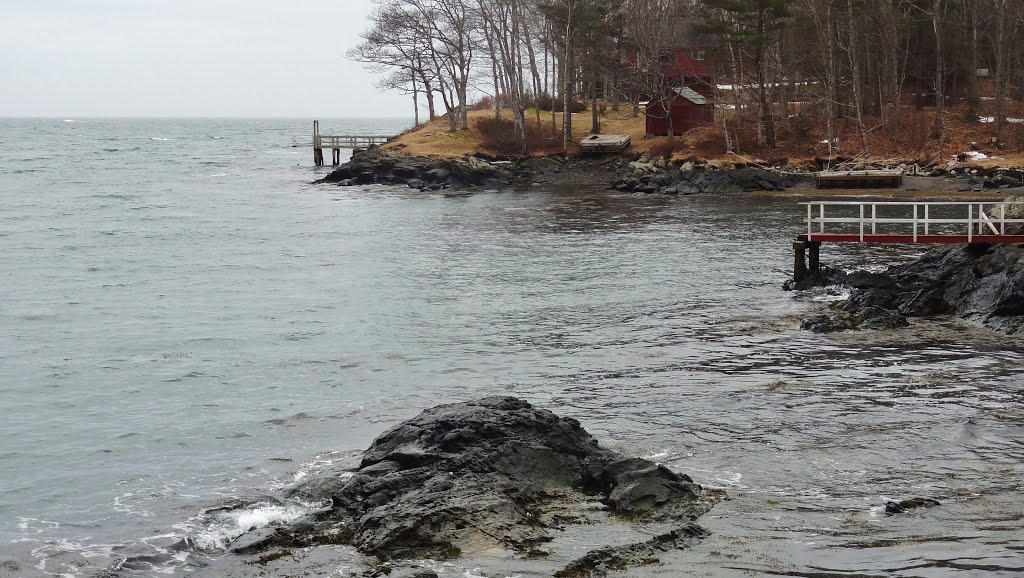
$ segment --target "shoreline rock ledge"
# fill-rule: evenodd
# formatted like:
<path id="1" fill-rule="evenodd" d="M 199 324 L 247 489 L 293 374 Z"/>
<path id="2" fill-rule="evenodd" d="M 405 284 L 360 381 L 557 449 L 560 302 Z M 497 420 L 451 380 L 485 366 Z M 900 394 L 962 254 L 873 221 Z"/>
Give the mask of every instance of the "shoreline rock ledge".
<path id="1" fill-rule="evenodd" d="M 657 554 L 688 547 L 708 534 L 692 522 L 710 509 L 716 497 L 686 476 L 641 458 L 630 458 L 603 447 L 574 419 L 562 417 L 513 397 L 489 397 L 476 400 L 434 407 L 380 435 L 365 452 L 357 469 L 324 473 L 286 491 L 283 498 L 327 503 L 323 511 L 287 524 L 251 531 L 234 540 L 229 550 L 241 554 L 257 554 L 270 550 L 322 544 L 346 544 L 377 560 L 444 559 L 479 556 L 548 561 L 555 576 L 600 576 L 608 571 L 657 562 Z M 570 543 L 573 527 L 595 542 L 607 534 L 609 544 L 580 554 L 578 543 L 559 552 L 559 537 Z"/>
<path id="2" fill-rule="evenodd" d="M 853 329 L 890 329 L 909 325 L 906 318 L 951 315 L 978 322 L 994 330 L 1011 335 L 1024 335 L 1024 245 L 1000 244 L 973 244 L 937 247 L 928 251 L 914 261 L 890 267 L 884 272 L 823 270 L 822 275 L 803 285 L 789 283 L 787 289 L 805 289 L 809 285 L 840 285 L 850 288 L 851 297 L 834 305 L 832 312 L 812 316 L 801 323 L 801 329 L 822 333 L 828 333 Z"/>

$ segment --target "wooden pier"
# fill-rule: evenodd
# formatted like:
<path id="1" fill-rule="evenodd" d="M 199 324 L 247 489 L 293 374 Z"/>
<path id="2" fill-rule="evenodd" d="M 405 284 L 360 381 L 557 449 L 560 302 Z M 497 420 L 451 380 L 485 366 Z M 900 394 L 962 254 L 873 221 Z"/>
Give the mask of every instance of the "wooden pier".
<path id="1" fill-rule="evenodd" d="M 332 153 L 332 166 L 339 166 L 341 157 L 340 151 L 344 148 L 348 149 L 367 148 L 387 143 L 396 137 L 392 135 L 324 135 L 320 133 L 319 121 L 313 121 L 313 127 L 312 144 L 314 165 L 318 167 L 325 165 L 324 160 L 323 149 L 330 149 Z"/>
<path id="2" fill-rule="evenodd" d="M 626 149 L 630 144 L 631 137 L 627 134 L 591 134 L 581 140 L 580 145 L 581 152 L 586 153 L 620 152 Z"/>
<path id="3" fill-rule="evenodd" d="M 837 188 L 857 189 L 862 188 L 896 188 L 902 184 L 902 172 L 895 171 L 867 170 L 869 171 L 842 171 L 820 172 L 815 175 L 816 187 L 820 189 Z"/>
<path id="4" fill-rule="evenodd" d="M 822 242 L 908 244 L 1024 243 L 1024 218 L 1007 218 L 1011 212 L 1011 202 L 891 202 L 817 201 L 802 203 L 807 208 L 806 233 L 800 234 L 794 242 L 794 279 L 800 281 L 809 273 L 818 273 L 820 248 Z"/>

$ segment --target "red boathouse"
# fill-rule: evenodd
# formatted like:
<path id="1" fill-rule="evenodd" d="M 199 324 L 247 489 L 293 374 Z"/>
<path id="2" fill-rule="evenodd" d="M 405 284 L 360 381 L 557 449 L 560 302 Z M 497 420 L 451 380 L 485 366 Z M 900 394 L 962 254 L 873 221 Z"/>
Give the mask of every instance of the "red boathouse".
<path id="1" fill-rule="evenodd" d="M 705 95 L 698 92 L 699 87 L 680 86 L 666 90 L 664 98 L 649 102 L 645 109 L 646 123 L 646 133 L 650 136 L 669 136 L 669 115 L 665 109 L 671 104 L 671 132 L 673 136 L 678 136 L 696 127 L 711 124 L 714 120 L 714 110 L 710 95 Z"/>

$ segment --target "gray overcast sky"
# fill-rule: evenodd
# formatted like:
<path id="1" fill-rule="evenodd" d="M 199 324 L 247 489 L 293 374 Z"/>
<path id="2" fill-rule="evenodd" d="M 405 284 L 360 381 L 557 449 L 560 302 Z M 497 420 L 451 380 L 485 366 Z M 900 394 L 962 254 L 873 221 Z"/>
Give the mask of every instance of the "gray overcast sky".
<path id="1" fill-rule="evenodd" d="M 375 77 L 343 56 L 366 26 L 370 0 L 0 0 L 0 116 L 232 116 L 351 117 L 412 116 L 411 99 L 393 92 L 383 93 L 373 86 Z"/>

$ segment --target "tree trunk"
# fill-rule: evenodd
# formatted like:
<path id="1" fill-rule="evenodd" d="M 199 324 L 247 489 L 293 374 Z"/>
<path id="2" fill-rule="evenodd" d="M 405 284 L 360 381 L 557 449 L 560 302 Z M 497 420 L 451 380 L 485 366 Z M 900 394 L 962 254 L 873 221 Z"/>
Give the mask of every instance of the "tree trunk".
<path id="1" fill-rule="evenodd" d="M 758 46 L 755 50 L 755 62 L 757 74 L 757 80 L 759 87 L 759 98 L 761 117 L 761 125 L 764 131 L 764 143 L 770 150 L 775 148 L 775 140 L 774 121 L 771 106 L 767 94 L 767 88 L 765 78 L 765 65 L 764 52 L 762 47 Z"/>
<path id="2" fill-rule="evenodd" d="M 434 100 L 433 90 L 429 82 L 425 80 L 425 75 L 420 77 L 423 82 L 424 88 L 423 89 L 427 100 L 428 108 L 428 116 L 430 121 L 436 120 L 437 115 Z"/>
<path id="3" fill-rule="evenodd" d="M 977 121 L 979 103 L 978 84 L 979 55 L 978 42 L 978 20 L 976 4 L 976 0 L 969 0 L 965 5 L 966 14 L 968 22 L 970 68 L 968 72 L 967 101 L 968 108 L 967 115 L 971 122 Z"/>
<path id="4" fill-rule="evenodd" d="M 412 87 L 412 98 L 414 106 L 414 125 L 418 127 L 420 124 L 420 120 L 418 104 L 419 90 L 416 78 L 415 71 L 409 70 Z"/>
<path id="5" fill-rule="evenodd" d="M 551 125 L 552 135 L 557 134 L 557 126 L 556 105 L 555 107 L 557 89 L 560 85 L 559 82 L 561 78 L 559 74 L 560 62 L 552 52 L 551 65 L 551 92 L 550 97 L 551 119 Z"/>
<path id="6" fill-rule="evenodd" d="M 502 92 L 499 77 L 499 65 L 497 53 L 493 36 L 494 32 L 494 28 L 489 25 L 489 21 L 486 17 L 482 19 L 483 21 L 483 32 L 491 63 L 492 80 L 494 89 L 493 100 L 494 98 L 494 106 L 495 120 L 500 119 L 501 103 Z"/>
<path id="7" fill-rule="evenodd" d="M 1008 0 L 996 0 L 996 30 L 995 47 L 996 57 L 994 129 L 996 136 L 1000 135 L 1006 119 L 1006 88 L 1009 77 L 1008 70 L 1009 66 L 1008 49 L 1008 41 L 1006 32 L 1007 4 Z"/>
<path id="8" fill-rule="evenodd" d="M 944 49 L 942 33 L 942 18 L 943 0 L 933 0 L 932 9 L 932 25 L 934 33 L 936 54 L 935 83 L 936 112 L 933 133 L 938 138 L 941 151 L 944 132 L 945 93 L 944 88 L 945 67 L 943 49 Z"/>
<path id="9" fill-rule="evenodd" d="M 541 113 L 539 103 L 539 99 L 541 91 L 541 80 L 537 64 L 537 60 L 530 33 L 529 22 L 529 18 L 523 18 L 520 7 L 519 14 L 523 28 L 523 38 L 527 48 L 529 67 L 533 82 L 533 87 L 536 121 L 538 128 L 541 124 Z"/>
<path id="10" fill-rule="evenodd" d="M 589 58 L 590 72 L 590 87 L 592 124 L 591 133 L 596 134 L 600 132 L 600 125 L 597 102 L 597 88 L 598 76 L 595 58 L 593 49 L 591 49 Z"/>
<path id="11" fill-rule="evenodd" d="M 563 108 L 563 121 L 562 125 L 563 133 L 563 150 L 567 150 L 568 144 L 572 137 L 572 120 L 570 110 L 570 99 L 572 91 L 572 54 L 567 40 L 564 55 L 562 61 L 561 79 Z"/>
<path id="12" fill-rule="evenodd" d="M 837 78 L 835 59 L 835 40 L 834 23 L 831 0 L 826 0 L 825 4 L 826 8 L 825 13 L 827 36 L 826 75 L 826 95 L 827 135 L 829 142 L 829 149 L 830 155 L 834 154 L 833 149 L 836 143 L 836 136 Z"/>
<path id="13" fill-rule="evenodd" d="M 859 53 L 860 48 L 857 36 L 857 21 L 852 0 L 847 0 L 847 9 L 850 63 L 851 67 L 855 111 L 858 128 L 858 133 L 862 142 L 862 154 L 866 153 L 868 148 L 863 117 L 863 91 Z"/>

